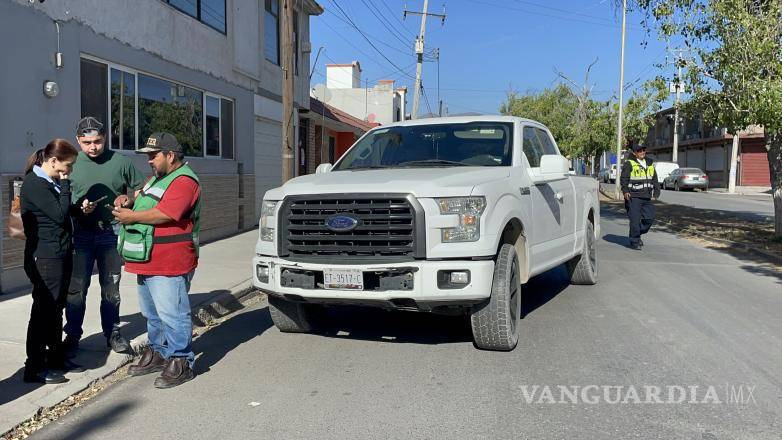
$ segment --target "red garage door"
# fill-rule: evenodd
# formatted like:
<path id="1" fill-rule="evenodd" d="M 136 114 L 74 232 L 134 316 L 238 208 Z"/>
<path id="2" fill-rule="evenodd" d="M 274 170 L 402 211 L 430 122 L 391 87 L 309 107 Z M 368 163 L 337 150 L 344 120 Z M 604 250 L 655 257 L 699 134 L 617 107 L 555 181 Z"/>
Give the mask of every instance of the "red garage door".
<path id="1" fill-rule="evenodd" d="M 742 145 L 740 184 L 744 186 L 770 186 L 770 172 L 767 153 L 764 145 Z"/>

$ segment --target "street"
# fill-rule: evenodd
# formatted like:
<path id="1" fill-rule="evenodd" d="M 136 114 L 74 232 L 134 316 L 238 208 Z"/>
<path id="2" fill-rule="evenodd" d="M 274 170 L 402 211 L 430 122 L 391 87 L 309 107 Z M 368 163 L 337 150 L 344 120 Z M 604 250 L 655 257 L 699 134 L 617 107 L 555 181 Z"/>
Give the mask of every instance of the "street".
<path id="1" fill-rule="evenodd" d="M 338 330 L 327 335 L 282 334 L 273 327 L 264 301 L 249 307 L 195 341 L 197 379 L 169 391 L 153 388 L 154 375 L 127 379 L 32 436 L 36 439 L 141 438 L 527 438 L 605 439 L 618 438 L 778 439 L 782 417 L 782 299 L 779 275 L 752 261 L 738 259 L 659 231 L 646 235 L 644 252 L 626 248 L 626 219 L 605 213 L 599 250 L 600 282 L 595 286 L 568 286 L 562 267 L 533 279 L 524 289 L 522 339 L 515 351 L 507 353 L 480 351 L 473 347 L 468 325 L 461 318 L 363 309 L 336 310 L 331 316 Z M 622 387 L 625 404 L 595 391 L 599 401 L 560 399 L 559 387 Z M 637 389 L 643 402 L 645 385 L 663 389 L 661 402 L 668 402 L 667 387 L 680 386 L 690 394 L 680 403 L 638 403 L 624 393 L 630 388 Z M 551 388 L 554 399 L 543 399 L 540 389 Z"/>
<path id="2" fill-rule="evenodd" d="M 734 195 L 713 191 L 704 192 L 696 191 L 687 191 L 661 190 L 660 201 L 669 204 L 679 205 L 706 210 L 734 213 L 747 220 L 760 221 L 772 221 L 774 213 L 773 198 L 766 195 Z M 605 192 L 610 193 L 614 192 L 614 184 L 600 183 L 601 187 Z"/>
<path id="3" fill-rule="evenodd" d="M 774 210 L 772 197 L 763 195 L 731 195 L 723 193 L 717 193 L 712 191 L 706 192 L 662 190 L 660 200 L 666 203 L 681 205 L 699 209 L 723 211 L 740 214 L 750 220 L 760 220 L 764 219 L 773 220 Z"/>

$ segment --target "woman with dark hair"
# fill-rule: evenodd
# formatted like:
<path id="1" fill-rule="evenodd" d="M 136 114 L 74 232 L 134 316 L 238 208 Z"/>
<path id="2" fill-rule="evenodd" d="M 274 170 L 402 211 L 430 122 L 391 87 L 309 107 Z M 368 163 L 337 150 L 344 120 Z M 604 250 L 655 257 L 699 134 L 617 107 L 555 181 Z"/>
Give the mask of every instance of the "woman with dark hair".
<path id="1" fill-rule="evenodd" d="M 23 378 L 25 382 L 60 383 L 68 381 L 63 375 L 63 371 L 75 371 L 78 367 L 65 359 L 62 347 L 63 312 L 72 265 L 71 230 L 71 191 L 68 176 L 79 152 L 65 139 L 55 139 L 28 158 L 24 180 L 21 189 L 21 213 L 26 239 L 24 255 L 24 269 L 33 286 L 32 294 L 33 302 L 27 334 L 26 350 L 27 356 Z"/>

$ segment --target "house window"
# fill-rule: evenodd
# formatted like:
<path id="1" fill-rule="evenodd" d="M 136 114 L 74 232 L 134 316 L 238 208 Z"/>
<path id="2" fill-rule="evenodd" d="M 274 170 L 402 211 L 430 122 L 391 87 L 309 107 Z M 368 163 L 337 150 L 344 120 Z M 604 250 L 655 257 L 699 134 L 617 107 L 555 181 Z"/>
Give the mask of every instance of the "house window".
<path id="1" fill-rule="evenodd" d="M 280 64 L 279 43 L 279 0 L 265 0 L 264 31 L 264 38 L 265 46 L 264 48 L 265 58 L 271 62 L 278 65 Z"/>
<path id="2" fill-rule="evenodd" d="M 135 74 L 112 68 L 111 73 L 110 103 L 111 109 L 110 147 L 116 149 L 131 150 L 135 150 L 137 144 L 136 135 L 136 106 L 135 102 L 136 78 Z"/>
<path id="3" fill-rule="evenodd" d="M 108 65 L 95 62 L 83 58 L 80 63 L 81 83 L 81 117 L 91 116 L 96 117 L 99 121 L 105 125 L 108 120 L 108 109 L 107 82 L 108 78 L 107 73 Z"/>
<path id="4" fill-rule="evenodd" d="M 226 4 L 225 0 L 163 0 L 178 10 L 196 19 L 222 33 L 226 33 Z"/>
<path id="5" fill-rule="evenodd" d="M 138 75 L 139 134 L 141 139 L 146 139 L 154 132 L 165 131 L 174 135 L 182 146 L 186 156 L 203 156 L 203 92 L 177 83 L 141 74 Z"/>
<path id="6" fill-rule="evenodd" d="M 136 72 L 129 68 L 83 58 L 81 62 L 81 98 L 82 116 L 95 116 L 105 124 L 110 148 L 120 150 L 134 150 L 154 132 L 164 131 L 174 134 L 182 145 L 187 156 L 234 159 L 234 101 L 171 81 Z"/>
<path id="7" fill-rule="evenodd" d="M 205 95 L 205 125 L 206 147 L 206 155 L 230 159 L 234 159 L 233 138 L 233 102 L 229 100 L 210 95 Z"/>

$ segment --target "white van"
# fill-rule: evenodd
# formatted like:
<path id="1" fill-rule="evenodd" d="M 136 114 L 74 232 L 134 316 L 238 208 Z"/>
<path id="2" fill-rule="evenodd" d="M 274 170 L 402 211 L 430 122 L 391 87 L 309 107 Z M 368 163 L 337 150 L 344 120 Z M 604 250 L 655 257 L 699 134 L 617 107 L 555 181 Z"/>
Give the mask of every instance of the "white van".
<path id="1" fill-rule="evenodd" d="M 675 170 L 679 168 L 679 166 L 677 163 L 669 162 L 655 161 L 654 165 L 660 186 L 662 187 L 664 180 Z"/>

